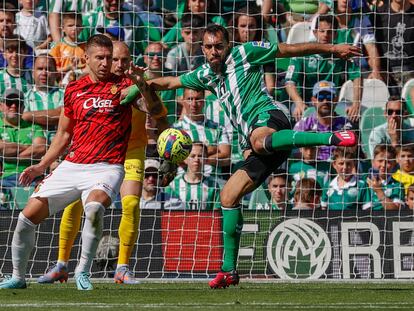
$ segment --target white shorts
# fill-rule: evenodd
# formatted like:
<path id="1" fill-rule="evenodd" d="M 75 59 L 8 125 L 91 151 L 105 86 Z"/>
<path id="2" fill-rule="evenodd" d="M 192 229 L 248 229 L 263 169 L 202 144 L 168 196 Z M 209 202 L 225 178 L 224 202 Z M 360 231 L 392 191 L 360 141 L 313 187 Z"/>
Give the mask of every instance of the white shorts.
<path id="1" fill-rule="evenodd" d="M 31 197 L 39 197 L 48 199 L 49 211 L 50 216 L 62 210 L 71 203 L 81 198 L 84 206 L 90 192 L 94 190 L 102 190 L 113 200 L 119 192 L 124 176 L 124 165 L 103 163 L 89 164 L 80 164 L 67 161 L 63 161 L 57 168 L 40 183 Z"/>

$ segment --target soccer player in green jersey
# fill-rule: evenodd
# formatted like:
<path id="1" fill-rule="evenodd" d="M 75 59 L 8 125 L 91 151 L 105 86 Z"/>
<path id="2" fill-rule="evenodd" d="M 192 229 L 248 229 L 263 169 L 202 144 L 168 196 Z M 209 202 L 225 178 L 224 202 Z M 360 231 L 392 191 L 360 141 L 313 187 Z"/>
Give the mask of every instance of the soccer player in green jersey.
<path id="1" fill-rule="evenodd" d="M 241 231 L 243 223 L 240 200 L 243 196 L 256 188 L 276 169 L 286 160 L 292 148 L 310 145 L 337 145 L 350 146 L 356 143 L 355 135 L 349 131 L 334 133 L 293 132 L 289 118 L 280 106 L 276 104 L 268 94 L 263 82 L 262 65 L 267 63 L 274 62 L 275 58 L 295 56 L 318 53 L 332 53 L 341 58 L 347 58 L 361 55 L 359 48 L 347 45 L 335 45 L 311 43 L 289 45 L 285 44 L 272 45 L 266 42 L 249 42 L 231 49 L 227 29 L 218 25 L 209 25 L 203 32 L 203 50 L 208 63 L 193 71 L 178 77 L 167 77 L 155 79 L 147 83 L 156 90 L 174 89 L 185 87 L 197 90 L 209 90 L 219 98 L 222 106 L 240 136 L 246 159 L 239 169 L 235 172 L 224 186 L 220 194 L 223 217 L 224 262 L 220 273 L 208 284 L 213 288 L 222 288 L 240 283 L 236 268 Z M 125 100 L 130 100 L 136 90 L 132 89 Z"/>

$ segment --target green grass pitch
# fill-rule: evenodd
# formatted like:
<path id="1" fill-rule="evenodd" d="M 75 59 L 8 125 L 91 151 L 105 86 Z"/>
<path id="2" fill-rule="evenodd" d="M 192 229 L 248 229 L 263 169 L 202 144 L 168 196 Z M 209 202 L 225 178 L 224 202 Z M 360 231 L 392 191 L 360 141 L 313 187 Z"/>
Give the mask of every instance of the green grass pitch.
<path id="1" fill-rule="evenodd" d="M 408 310 L 414 310 L 414 284 L 406 282 L 360 283 L 339 282 L 295 283 L 259 283 L 242 280 L 239 286 L 218 290 L 210 290 L 206 283 L 196 282 L 170 282 L 166 283 L 148 282 L 132 286 L 120 285 L 109 283 L 94 283 L 95 289 L 86 293 L 76 290 L 74 283 L 65 284 L 43 285 L 31 283 L 26 290 L 0 290 L 0 310 L 100 310 L 115 310 L 119 311 L 130 310 L 241 310 Z"/>

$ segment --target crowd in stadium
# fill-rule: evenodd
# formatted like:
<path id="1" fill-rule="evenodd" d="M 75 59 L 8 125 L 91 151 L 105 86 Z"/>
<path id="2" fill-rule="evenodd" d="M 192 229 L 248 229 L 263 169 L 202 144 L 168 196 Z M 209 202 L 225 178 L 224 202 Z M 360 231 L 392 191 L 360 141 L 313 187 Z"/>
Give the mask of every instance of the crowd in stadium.
<path id="1" fill-rule="evenodd" d="M 19 187 L 19 173 L 42 157 L 54 136 L 63 104 L 65 86 L 88 71 L 84 57 L 85 41 L 94 34 L 103 33 L 112 40 L 126 42 L 135 64 L 147 67 L 146 79 L 180 75 L 197 68 L 206 62 L 201 47 L 201 33 L 207 24 L 214 23 L 225 26 L 229 31 L 233 46 L 252 41 L 273 43 L 281 42 L 296 43 L 311 41 L 326 43 L 347 43 L 362 47 L 365 56 L 346 60 L 319 54 L 288 59 L 275 59 L 274 64 L 264 66 L 263 87 L 291 113 L 295 130 L 324 132 L 351 129 L 359 133 L 360 145 L 354 149 L 329 146 L 296 148 L 289 160 L 258 189 L 243 200 L 244 208 L 272 210 L 307 209 L 352 210 L 396 210 L 414 207 L 414 123 L 410 116 L 413 112 L 414 77 L 414 2 L 406 0 L 374 1 L 357 0 L 317 1 L 312 0 L 282 1 L 263 0 L 259 5 L 254 1 L 241 0 L 227 1 L 197 0 L 180 1 L 173 5 L 167 1 L 150 1 L 96 0 L 82 1 L 59 0 L 51 1 L 21 0 L 17 2 L 5 1 L 0 9 L 0 94 L 2 102 L 1 136 L 3 208 L 11 208 Z M 149 116 L 146 120 L 148 141 L 141 208 L 211 210 L 220 207 L 219 190 L 243 159 L 243 151 L 239 144 L 238 137 L 215 96 L 207 92 L 182 89 L 160 92 L 170 126 L 186 130 L 193 140 L 193 148 L 189 157 L 179 169 L 177 176 L 166 188 L 159 188 L 157 173 L 160 166 L 156 153 L 157 121 Z"/>

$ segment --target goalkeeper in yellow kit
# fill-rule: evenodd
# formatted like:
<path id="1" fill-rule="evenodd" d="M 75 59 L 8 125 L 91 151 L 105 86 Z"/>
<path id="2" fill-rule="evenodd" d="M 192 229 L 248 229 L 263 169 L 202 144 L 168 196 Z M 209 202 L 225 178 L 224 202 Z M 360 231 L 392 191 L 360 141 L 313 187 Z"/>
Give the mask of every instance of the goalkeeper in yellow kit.
<path id="1" fill-rule="evenodd" d="M 138 235 L 139 223 L 139 204 L 141 195 L 144 170 L 145 150 L 147 142 L 147 138 L 145 126 L 146 117 L 146 113 L 134 108 L 132 116 L 132 129 L 130 138 L 128 144 L 128 148 L 124 166 L 125 172 L 124 180 L 120 190 L 122 205 L 122 215 L 119 230 L 119 240 L 120 240 L 118 261 L 114 279 L 116 283 L 134 284 L 138 283 L 133 274 L 129 269 L 129 260 Z M 65 208 L 61 221 L 60 228 L 58 262 L 44 275 L 38 279 L 38 283 L 53 283 L 57 281 L 63 282 L 68 280 L 68 272 L 67 268 L 72 246 L 79 231 L 83 209 L 81 201 L 76 201 Z M 117 75 L 123 75 L 130 65 L 131 59 L 130 53 L 127 46 L 122 42 L 114 42 L 113 55 L 112 72 Z M 162 104 L 162 109 L 153 109 L 157 111 L 152 113 L 152 117 L 158 120 L 162 124 L 166 126 L 167 122 L 165 117 L 167 112 Z"/>

